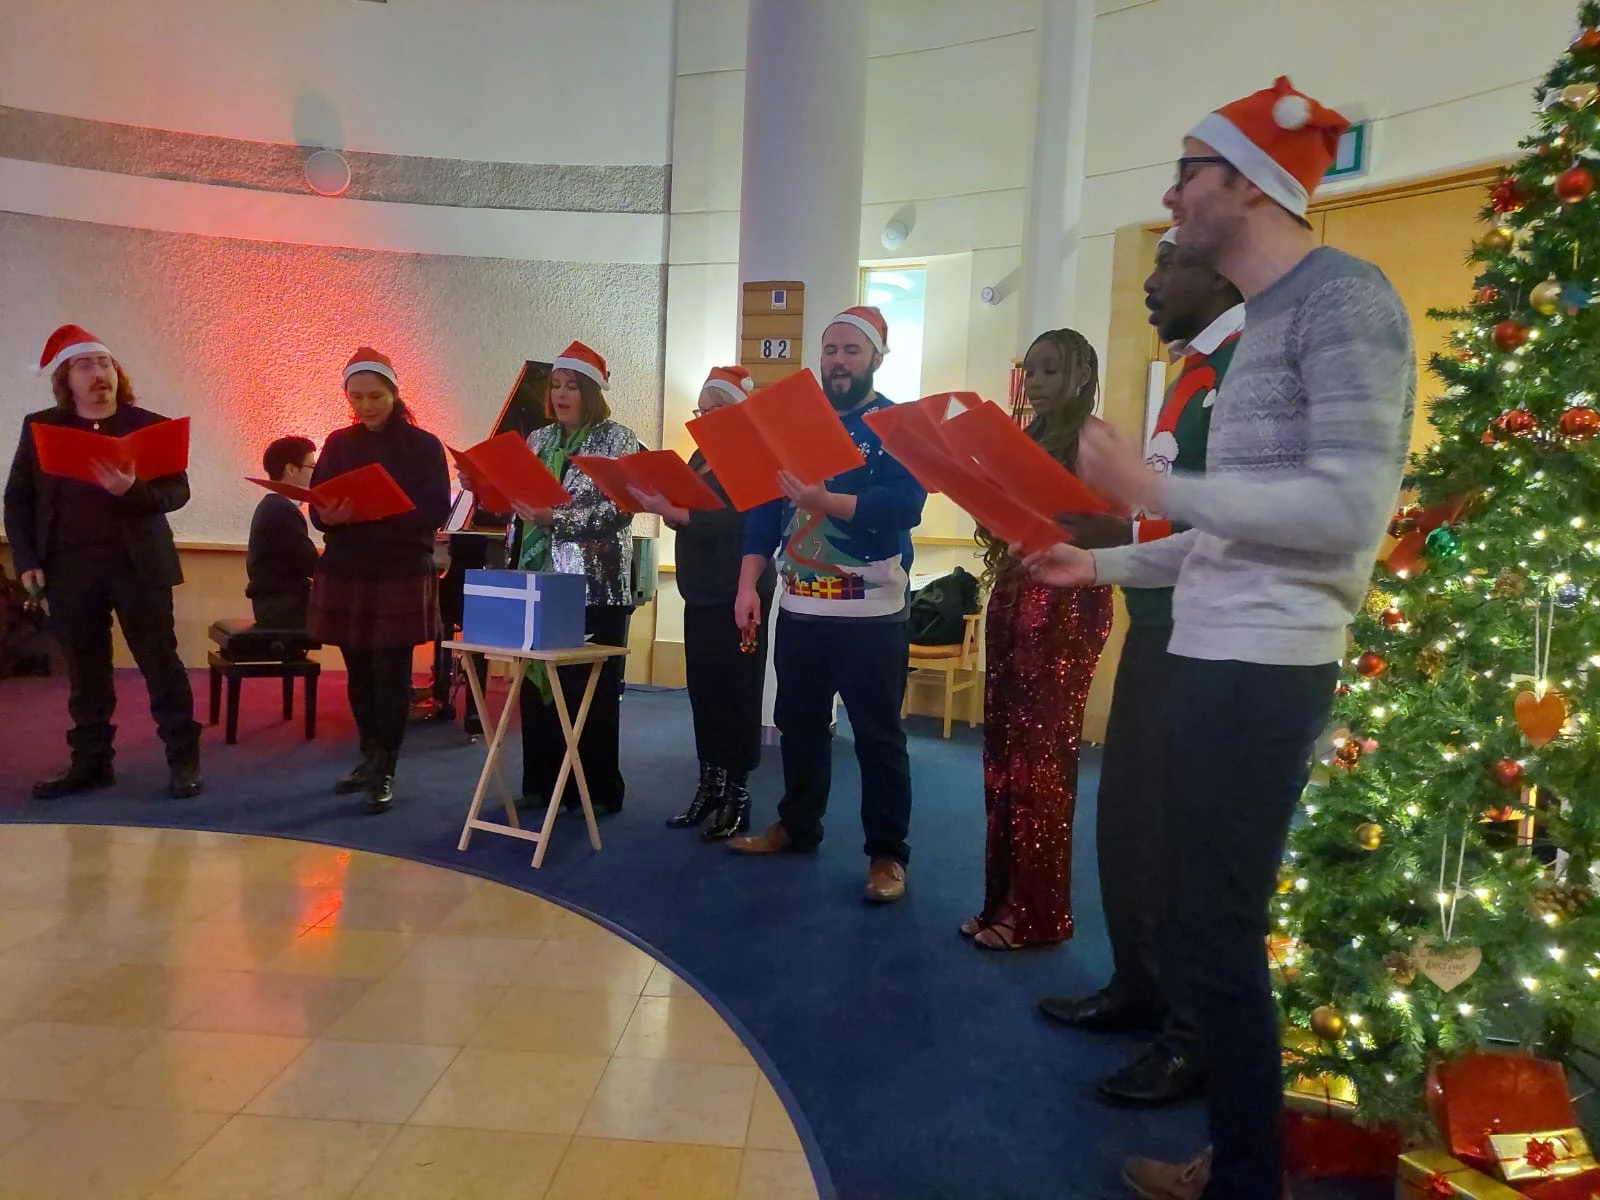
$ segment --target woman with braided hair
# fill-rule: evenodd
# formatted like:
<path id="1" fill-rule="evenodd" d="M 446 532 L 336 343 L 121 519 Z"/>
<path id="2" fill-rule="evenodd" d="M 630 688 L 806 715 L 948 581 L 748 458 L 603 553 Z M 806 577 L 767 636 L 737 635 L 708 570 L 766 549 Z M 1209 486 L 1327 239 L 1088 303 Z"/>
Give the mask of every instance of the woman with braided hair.
<path id="1" fill-rule="evenodd" d="M 963 924 L 960 931 L 982 949 L 1001 951 L 1057 944 L 1071 938 L 1070 873 L 1081 730 L 1087 694 L 1113 619 L 1110 587 L 1064 590 L 1037 585 L 999 540 L 980 528 L 978 537 L 985 546 L 985 578 L 992 588 L 986 621 L 984 774 L 987 821 L 985 898 L 981 912 Z M 1063 328 L 1039 335 L 1024 358 L 1024 388 L 1035 415 L 1026 432 L 1067 468 L 1075 470 L 1080 432 L 1092 417 L 1098 393 L 1098 363 L 1094 349 L 1079 332 Z"/>

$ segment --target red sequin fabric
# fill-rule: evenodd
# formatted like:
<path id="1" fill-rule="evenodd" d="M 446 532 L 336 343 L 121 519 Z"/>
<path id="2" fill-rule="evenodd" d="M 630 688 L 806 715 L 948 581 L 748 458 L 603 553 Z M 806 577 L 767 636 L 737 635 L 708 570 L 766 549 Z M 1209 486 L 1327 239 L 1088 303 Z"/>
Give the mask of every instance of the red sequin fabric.
<path id="1" fill-rule="evenodd" d="M 1009 938 L 1019 945 L 1055 944 L 1071 938 L 1073 931 L 1070 897 L 1073 824 L 1084 711 L 1095 669 L 1112 624 L 1113 604 L 1110 587 L 1062 590 L 1011 577 L 1000 580 L 987 610 L 984 748 L 985 805 L 987 814 L 986 887 L 982 920 L 1007 919 L 1015 926 Z"/>

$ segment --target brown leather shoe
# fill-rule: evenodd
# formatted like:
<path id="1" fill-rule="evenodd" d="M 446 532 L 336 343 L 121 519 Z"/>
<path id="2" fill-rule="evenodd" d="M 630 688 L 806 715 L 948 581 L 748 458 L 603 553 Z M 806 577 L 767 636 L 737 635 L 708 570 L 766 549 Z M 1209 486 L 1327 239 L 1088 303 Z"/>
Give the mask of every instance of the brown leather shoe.
<path id="1" fill-rule="evenodd" d="M 792 848 L 792 840 L 788 832 L 781 822 L 775 822 L 760 834 L 752 834 L 729 839 L 727 843 L 728 849 L 736 853 L 748 855 L 768 855 L 786 852 Z"/>
<path id="2" fill-rule="evenodd" d="M 1183 1164 L 1172 1164 L 1145 1158 L 1130 1158 L 1124 1165 L 1123 1178 L 1128 1187 L 1143 1200 L 1199 1200 L 1210 1178 L 1213 1153 L 1209 1148 L 1193 1160 Z"/>
<path id="3" fill-rule="evenodd" d="M 902 898 L 906 890 L 906 868 L 894 859 L 878 858 L 871 861 L 863 897 L 870 902 L 884 904 L 891 903 Z"/>

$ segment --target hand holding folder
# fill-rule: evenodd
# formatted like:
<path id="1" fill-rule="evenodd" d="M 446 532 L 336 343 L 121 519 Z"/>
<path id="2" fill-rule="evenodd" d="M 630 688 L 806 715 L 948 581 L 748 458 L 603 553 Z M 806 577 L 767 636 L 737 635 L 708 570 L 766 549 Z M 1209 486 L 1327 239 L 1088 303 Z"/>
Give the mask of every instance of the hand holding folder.
<path id="1" fill-rule="evenodd" d="M 571 496 L 532 450 L 522 436 L 514 432 L 506 432 L 478 444 L 465 451 L 448 450 L 459 470 L 470 476 L 479 505 L 490 512 L 509 513 L 519 503 L 529 508 L 551 508 L 570 502 Z"/>
<path id="2" fill-rule="evenodd" d="M 690 510 L 715 510 L 725 507 L 719 497 L 677 454 L 669 450 L 639 452 L 613 459 L 597 456 L 574 456 L 571 461 L 590 477 L 605 495 L 624 513 L 638 513 L 645 510 L 631 489 L 660 494 L 673 506 Z"/>
<path id="3" fill-rule="evenodd" d="M 252 478 L 248 481 L 302 503 L 310 503 L 321 509 L 330 508 L 342 501 L 348 501 L 351 512 L 349 522 L 368 522 L 413 511 L 416 506 L 381 464 L 370 464 L 328 479 L 310 490 L 281 482 Z"/>
<path id="4" fill-rule="evenodd" d="M 776 476 L 785 469 L 807 484 L 819 484 L 864 464 L 865 460 L 811 371 L 806 368 L 754 393 L 748 400 L 716 409 L 687 423 L 687 428 L 737 510 L 744 512 L 783 495 Z"/>
<path id="5" fill-rule="evenodd" d="M 189 417 L 158 422 L 120 437 L 37 421 L 32 424 L 35 450 L 41 470 L 48 474 L 69 478 L 99 486 L 101 481 L 95 467 L 104 464 L 132 473 L 137 481 L 147 481 L 184 472 L 188 466 L 190 425 Z"/>

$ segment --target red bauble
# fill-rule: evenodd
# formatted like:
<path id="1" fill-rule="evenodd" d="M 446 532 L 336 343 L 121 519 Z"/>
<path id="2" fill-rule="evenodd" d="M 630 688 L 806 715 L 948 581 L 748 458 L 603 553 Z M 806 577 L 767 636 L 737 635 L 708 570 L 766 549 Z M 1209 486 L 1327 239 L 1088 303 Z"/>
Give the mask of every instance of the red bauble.
<path id="1" fill-rule="evenodd" d="M 1563 204 L 1572 205 L 1586 199 L 1595 190 L 1595 180 L 1588 170 L 1581 166 L 1574 166 L 1557 177 L 1553 190 L 1556 196 Z"/>
<path id="2" fill-rule="evenodd" d="M 1504 413 L 1495 421 L 1495 426 L 1502 434 L 1513 437 L 1522 437 L 1533 433 L 1537 428 L 1537 420 L 1529 410 L 1519 408 Z"/>
<path id="3" fill-rule="evenodd" d="M 1396 538 L 1402 537 L 1416 529 L 1418 517 L 1422 511 L 1420 506 L 1414 504 L 1399 509 L 1395 512 L 1388 527 L 1389 536 Z"/>
<path id="4" fill-rule="evenodd" d="M 1475 295 L 1475 302 L 1480 305 L 1491 305 L 1498 301 L 1500 294 L 1499 289 L 1491 285 L 1487 285 L 1478 289 Z"/>
<path id="5" fill-rule="evenodd" d="M 1387 662 L 1381 655 L 1373 651 L 1367 651 L 1359 656 L 1356 665 L 1357 672 L 1365 678 L 1372 679 L 1381 676 L 1387 669 Z"/>
<path id="6" fill-rule="evenodd" d="M 1514 179 L 1509 178 L 1502 181 L 1491 193 L 1491 203 L 1494 212 L 1502 214 L 1516 212 L 1527 204 L 1527 197 L 1520 184 Z"/>
<path id="7" fill-rule="evenodd" d="M 1521 787 L 1523 778 L 1523 767 L 1517 760 L 1509 758 L 1502 758 L 1493 764 L 1491 771 L 1493 779 L 1500 787 L 1513 791 L 1519 791 Z"/>
<path id="8" fill-rule="evenodd" d="M 1600 29 L 1592 28 L 1587 28 L 1582 30 L 1572 44 L 1572 48 L 1592 51 L 1600 48 Z"/>
<path id="9" fill-rule="evenodd" d="M 1495 343 L 1500 349 L 1509 352 L 1518 349 L 1528 341 L 1529 329 L 1514 319 L 1507 319 L 1498 323 L 1493 329 L 1492 336 Z"/>
<path id="10" fill-rule="evenodd" d="M 1576 440 L 1586 440 L 1600 433 L 1600 412 L 1586 407 L 1568 408 L 1562 415 L 1559 421 L 1559 430 L 1563 436 Z"/>
<path id="11" fill-rule="evenodd" d="M 1381 613 L 1380 619 L 1386 627 L 1393 628 L 1402 624 L 1405 620 L 1404 613 L 1398 608 L 1389 607 Z"/>

